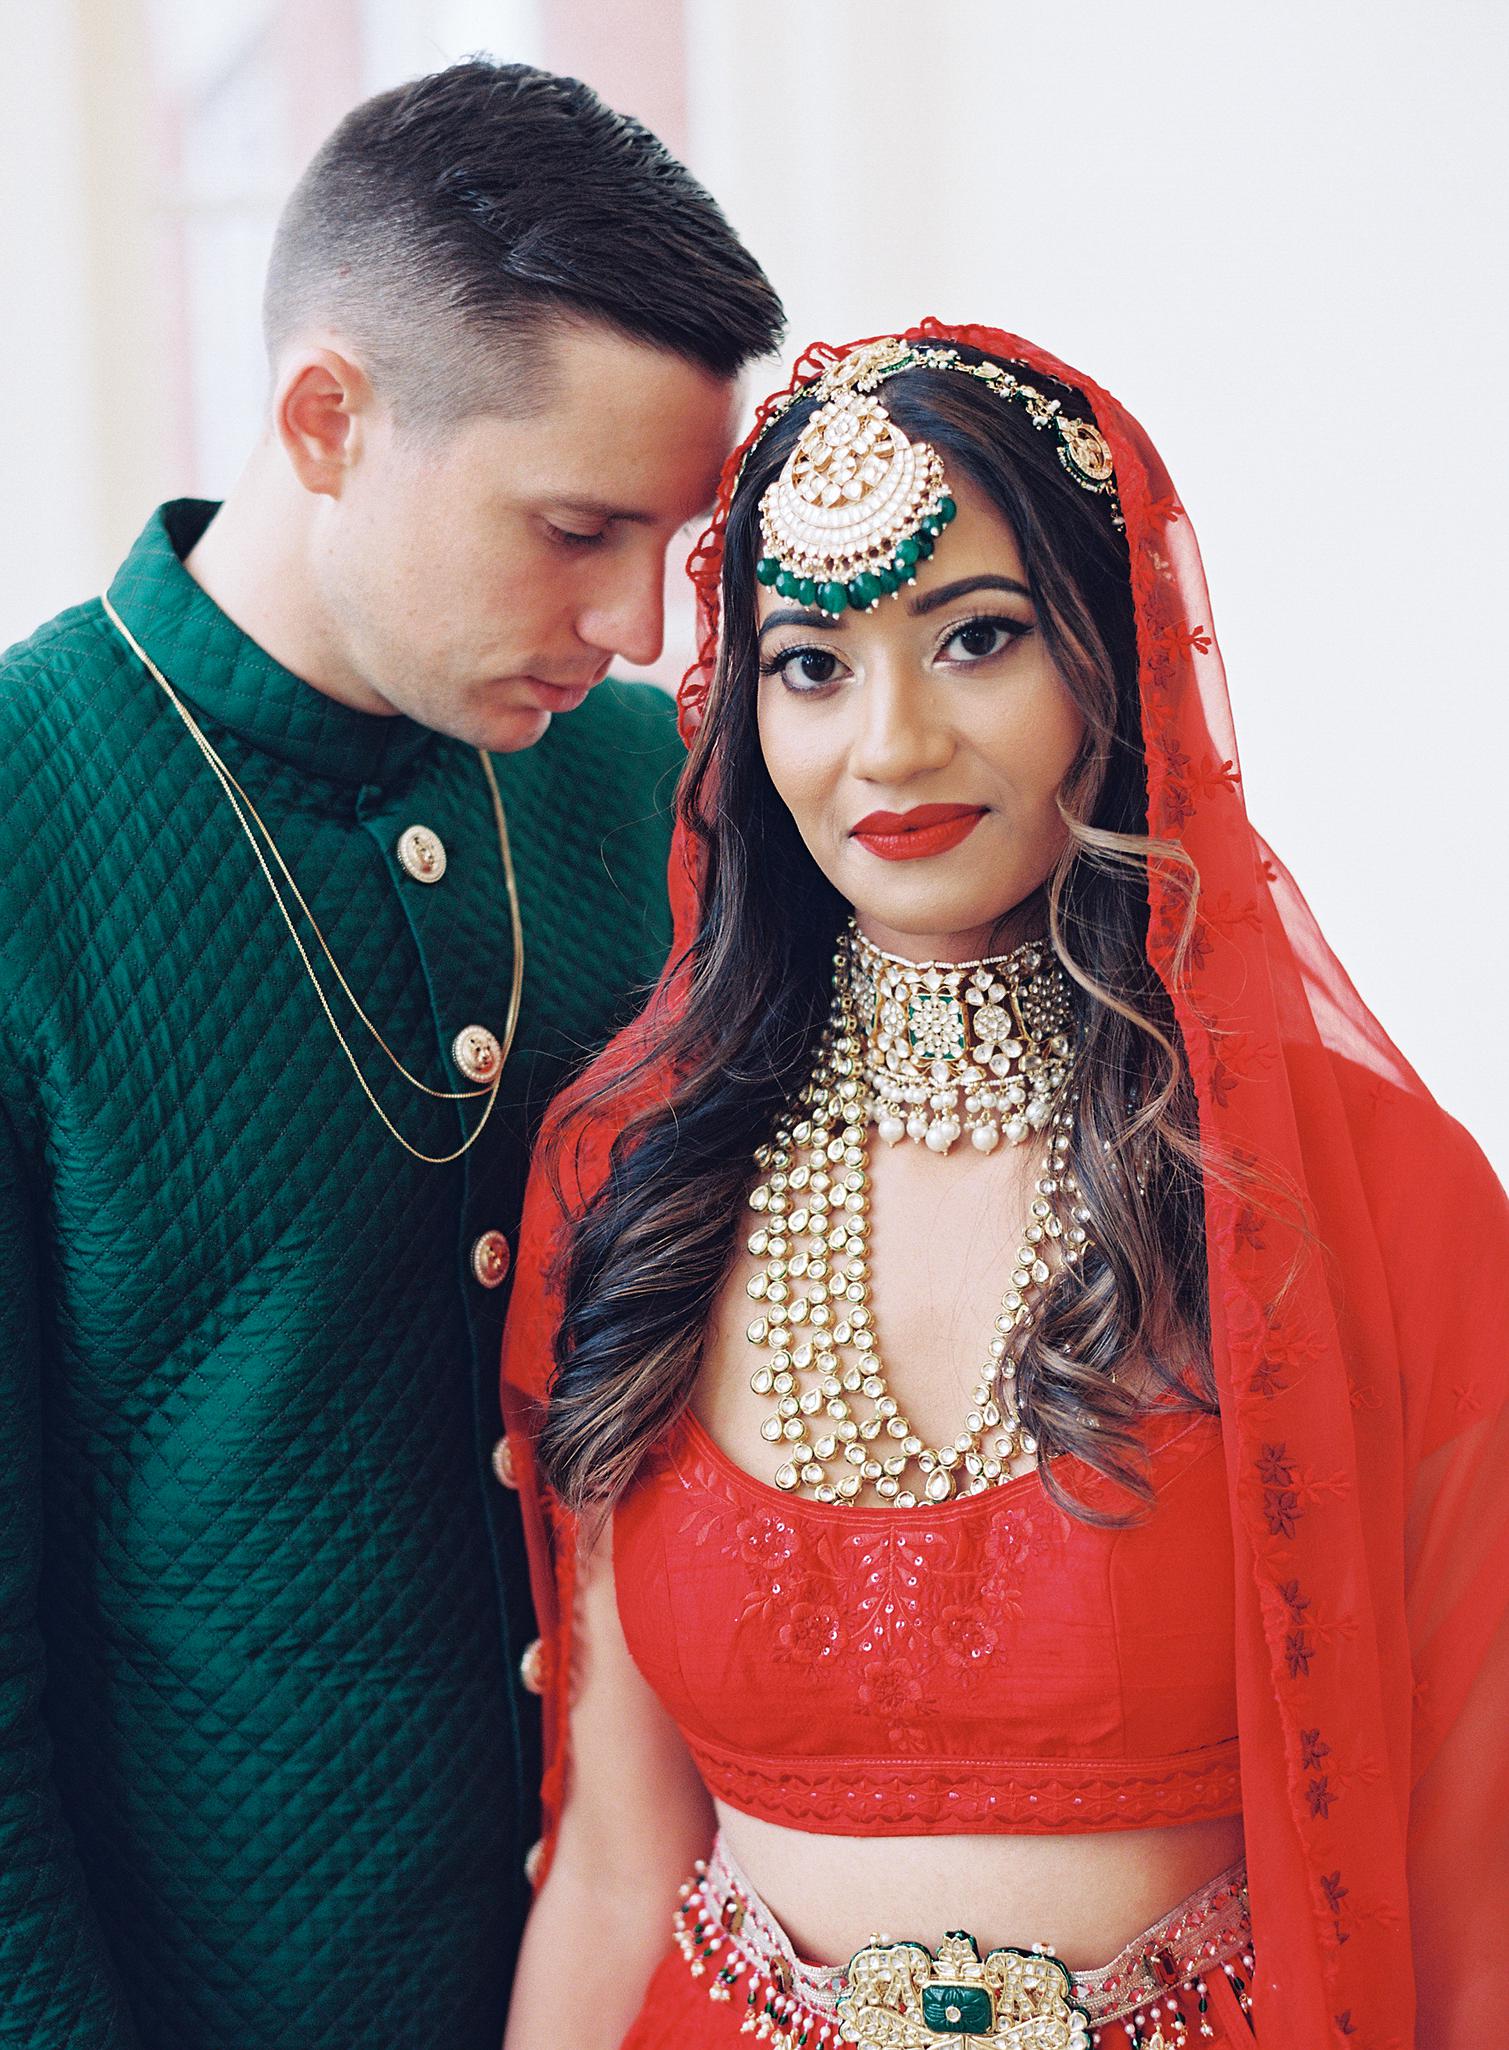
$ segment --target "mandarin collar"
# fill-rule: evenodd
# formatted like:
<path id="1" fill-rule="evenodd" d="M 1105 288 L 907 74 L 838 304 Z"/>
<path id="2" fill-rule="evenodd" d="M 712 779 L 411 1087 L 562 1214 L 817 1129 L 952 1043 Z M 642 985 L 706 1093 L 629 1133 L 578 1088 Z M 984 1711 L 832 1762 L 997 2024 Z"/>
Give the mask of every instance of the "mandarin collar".
<path id="1" fill-rule="evenodd" d="M 407 768 L 435 737 L 425 728 L 402 715 L 380 716 L 346 707 L 286 669 L 228 618 L 187 571 L 183 563 L 219 507 L 213 502 L 184 499 L 165 504 L 152 515 L 109 587 L 109 597 L 122 619 L 182 697 L 196 709 L 273 758 L 308 775 L 350 785 L 382 785 Z"/>

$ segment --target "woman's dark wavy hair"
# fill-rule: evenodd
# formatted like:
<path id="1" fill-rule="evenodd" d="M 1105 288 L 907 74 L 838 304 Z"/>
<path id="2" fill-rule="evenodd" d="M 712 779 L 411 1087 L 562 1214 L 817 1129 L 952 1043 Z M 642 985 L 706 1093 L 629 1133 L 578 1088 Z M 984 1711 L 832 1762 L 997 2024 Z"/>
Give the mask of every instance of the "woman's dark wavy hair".
<path id="1" fill-rule="evenodd" d="M 1193 1094 L 1169 998 L 1146 958 L 1149 864 L 1158 863 L 1193 908 L 1193 873 L 1178 846 L 1149 839 L 1134 622 L 1127 549 L 1105 498 L 1090 495 L 1063 470 L 1053 432 L 1035 428 L 1025 410 L 959 372 L 913 369 L 886 380 L 884 405 L 909 437 L 927 440 L 996 506 L 1020 545 L 1041 632 L 1086 728 L 1058 800 L 1069 837 L 1046 891 L 1051 939 L 1072 980 L 1081 1048 L 1073 1164 L 1093 1219 L 1091 1256 L 1056 1284 L 1019 1360 L 1015 1394 L 1050 1494 L 1087 1520 L 1113 1520 L 1068 1497 L 1048 1460 L 1068 1452 L 1147 1500 L 1134 1424 L 1151 1392 L 1214 1410 L 1208 1335 L 1201 1154 Z M 729 1269 L 758 1146 L 809 1075 L 829 1007 L 834 940 L 850 909 L 813 863 L 765 768 L 756 726 L 758 505 L 813 408 L 797 403 L 749 453 L 729 511 L 721 584 L 722 643 L 707 707 L 678 796 L 679 814 L 701 847 L 703 912 L 681 979 L 684 1001 L 655 1015 L 642 1064 L 672 1078 L 616 1137 L 607 1178 L 576 1227 L 563 1270 L 565 1310 L 540 1454 L 553 1488 L 577 1510 L 613 1502 L 693 1394 L 710 1309 Z M 1072 413 L 1089 417 L 1080 395 L 1034 377 Z M 601 1095 L 581 1107 L 601 1116 Z"/>

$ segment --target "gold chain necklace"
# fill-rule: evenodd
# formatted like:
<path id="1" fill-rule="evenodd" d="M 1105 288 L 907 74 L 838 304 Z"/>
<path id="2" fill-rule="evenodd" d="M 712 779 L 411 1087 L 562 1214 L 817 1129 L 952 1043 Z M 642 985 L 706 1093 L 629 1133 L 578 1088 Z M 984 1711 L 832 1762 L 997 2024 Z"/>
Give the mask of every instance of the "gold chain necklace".
<path id="1" fill-rule="evenodd" d="M 1073 1118 L 1060 1101 L 1042 1120 L 1048 1136 L 1028 1218 L 963 1427 L 947 1444 L 925 1445 L 891 1393 L 879 1352 L 870 1289 L 867 1129 L 875 1116 L 853 992 L 856 935 L 846 935 L 836 956 L 834 1009 L 813 1076 L 756 1160 L 766 1174 L 748 1198 L 758 1221 L 746 1244 L 763 1265 L 746 1286 L 762 1311 L 748 1326 L 747 1340 L 770 1355 L 751 1375 L 751 1388 L 773 1404 L 760 1432 L 784 1456 L 773 1477 L 777 1487 L 828 1503 L 852 1504 L 868 1498 L 901 1508 L 982 1491 L 1011 1477 L 1015 1459 L 1038 1449 L 1017 1412 L 1013 1390 L 1017 1358 L 1055 1279 L 1050 1256 L 1072 1269 L 1087 1247 L 1089 1215 L 1068 1162 Z M 1065 1084 L 1074 1070 L 1072 1041 L 1063 1054 Z"/>
<path id="2" fill-rule="evenodd" d="M 435 1089 L 410 1073 L 379 1032 L 350 987 L 262 817 L 170 682 L 120 617 L 107 594 L 101 602 L 112 625 L 162 689 L 213 772 L 253 852 L 317 996 L 320 1007 L 364 1094 L 389 1132 L 411 1156 L 427 1164 L 448 1165 L 465 1155 L 480 1137 L 492 1113 L 518 1024 L 524 973 L 524 940 L 521 913 L 504 806 L 487 752 L 478 750 L 493 809 L 510 915 L 513 960 L 509 1003 L 497 1069 L 490 1084 L 459 1091 Z M 435 1100 L 459 1102 L 487 1097 L 481 1119 L 458 1148 L 440 1155 L 427 1154 L 411 1144 L 397 1128 L 375 1096 L 338 1022 L 257 837 L 259 831 L 342 990 L 364 1027 L 397 1071 L 414 1089 Z"/>

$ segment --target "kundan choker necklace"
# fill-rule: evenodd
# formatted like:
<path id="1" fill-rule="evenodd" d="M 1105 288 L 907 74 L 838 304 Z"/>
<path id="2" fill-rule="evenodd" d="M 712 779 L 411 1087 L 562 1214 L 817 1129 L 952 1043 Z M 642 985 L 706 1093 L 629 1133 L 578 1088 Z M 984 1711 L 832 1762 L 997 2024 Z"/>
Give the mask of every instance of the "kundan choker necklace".
<path id="1" fill-rule="evenodd" d="M 907 1137 L 947 1153 L 966 1130 L 978 1151 L 992 1152 L 1002 1137 L 1017 1145 L 1044 1129 L 1073 1063 L 1073 1024 L 1069 980 L 1044 940 L 1025 942 L 1008 956 L 955 963 L 915 963 L 881 951 L 851 926 L 847 969 L 862 1041 L 861 1055 L 872 1120 L 881 1138 L 892 1145 Z"/>
<path id="2" fill-rule="evenodd" d="M 1044 943 L 1031 943 L 1003 961 L 913 965 L 879 953 L 852 928 L 838 942 L 832 1010 L 813 1075 L 756 1160 L 763 1176 L 748 1200 L 757 1222 L 746 1244 L 762 1265 L 746 1286 L 760 1308 L 746 1335 L 765 1355 L 750 1385 L 772 1405 L 761 1435 L 782 1453 L 774 1484 L 828 1503 L 877 1502 L 905 1508 L 981 1491 L 1010 1477 L 1017 1458 L 1037 1452 L 1016 1408 L 1013 1387 L 1018 1357 L 1059 1270 L 1077 1265 L 1088 1242 L 1089 1217 L 1069 1163 L 1073 1119 L 1065 1101 L 1075 1062 L 1066 994 L 1052 1059 L 1022 1077 L 1029 1041 L 991 1038 L 1007 1068 L 993 1077 L 1005 1089 L 1020 1083 L 1022 1123 L 1045 1134 L 1044 1154 L 1026 1224 L 962 1430 L 944 1445 L 925 1445 L 890 1392 L 879 1351 L 869 1290 L 867 1137 L 870 1123 L 894 1141 L 890 1066 L 877 1067 L 869 1012 L 880 1004 L 875 963 L 916 978 L 930 1010 L 943 995 L 962 1007 L 970 988 L 982 993 L 972 1011 L 1019 991 L 1052 960 Z M 950 1122 L 944 1083 L 929 1073 L 922 1136 L 930 1140 L 931 1123 Z M 1019 1026 L 1040 1013 L 1025 1003 L 1015 1014 Z M 894 1017 L 884 1053 L 898 1052 Z"/>

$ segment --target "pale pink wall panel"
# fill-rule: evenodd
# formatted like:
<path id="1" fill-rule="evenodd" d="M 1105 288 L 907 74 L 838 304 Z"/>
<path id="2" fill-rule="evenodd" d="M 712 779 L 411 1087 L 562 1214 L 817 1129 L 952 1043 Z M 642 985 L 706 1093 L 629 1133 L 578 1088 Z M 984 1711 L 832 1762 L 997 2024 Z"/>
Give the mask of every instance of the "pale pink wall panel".
<path id="1" fill-rule="evenodd" d="M 546 66 L 585 79 L 613 108 L 643 121 L 677 156 L 685 156 L 688 129 L 685 30 L 682 0 L 622 0 L 622 4 L 604 4 L 604 0 L 540 0 Z"/>

